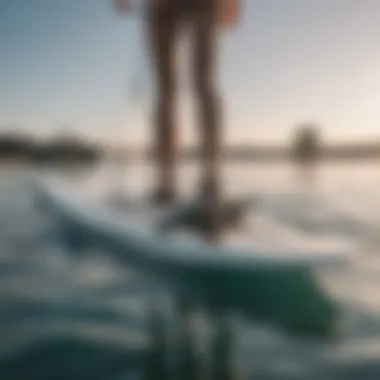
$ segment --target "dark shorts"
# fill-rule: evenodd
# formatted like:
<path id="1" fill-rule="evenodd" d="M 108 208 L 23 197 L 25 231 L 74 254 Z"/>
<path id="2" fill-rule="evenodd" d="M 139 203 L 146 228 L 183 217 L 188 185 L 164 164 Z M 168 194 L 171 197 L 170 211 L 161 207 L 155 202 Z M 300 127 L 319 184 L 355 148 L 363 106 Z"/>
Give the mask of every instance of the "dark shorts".
<path id="1" fill-rule="evenodd" d="M 178 21 L 179 20 L 188 18 L 194 15 L 198 15 L 202 13 L 209 13 L 213 11 L 217 4 L 217 0 L 151 0 L 150 2 L 149 9 L 150 15 L 156 19 L 156 20 L 167 21 L 170 19 L 174 18 Z"/>
<path id="2" fill-rule="evenodd" d="M 177 39 L 184 25 L 189 30 L 192 44 L 193 56 L 193 81 L 198 82 L 204 82 L 212 76 L 214 61 L 215 40 L 217 4 L 217 0 L 151 0 L 148 12 L 147 22 L 148 30 L 148 37 L 153 61 L 159 85 L 170 86 L 174 80 L 175 72 L 174 53 L 176 46 Z"/>

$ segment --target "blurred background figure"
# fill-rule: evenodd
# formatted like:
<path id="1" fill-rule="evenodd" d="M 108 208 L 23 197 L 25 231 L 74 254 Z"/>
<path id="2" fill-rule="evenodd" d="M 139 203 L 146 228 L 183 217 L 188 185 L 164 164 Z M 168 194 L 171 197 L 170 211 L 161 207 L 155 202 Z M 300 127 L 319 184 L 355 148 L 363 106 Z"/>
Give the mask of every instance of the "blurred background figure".
<path id="1" fill-rule="evenodd" d="M 319 128 L 315 125 L 310 123 L 306 123 L 298 126 L 295 131 L 293 145 L 293 157 L 295 162 L 297 173 L 297 182 L 300 186 L 313 187 L 318 179 L 317 176 L 317 166 L 321 156 L 321 134 Z"/>

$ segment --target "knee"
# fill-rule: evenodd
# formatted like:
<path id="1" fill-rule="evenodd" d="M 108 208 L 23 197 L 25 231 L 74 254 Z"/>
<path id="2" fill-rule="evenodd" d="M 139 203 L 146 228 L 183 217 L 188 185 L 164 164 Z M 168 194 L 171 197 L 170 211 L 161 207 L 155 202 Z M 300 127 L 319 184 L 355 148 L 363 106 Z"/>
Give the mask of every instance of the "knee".
<path id="1" fill-rule="evenodd" d="M 217 92 L 215 84 L 211 81 L 204 78 L 196 78 L 193 83 L 193 90 L 196 97 L 203 103 L 207 102 L 208 103 L 212 102 L 216 99 L 217 95 Z"/>
<path id="2" fill-rule="evenodd" d="M 175 98 L 176 93 L 176 89 L 174 84 L 172 83 L 167 83 L 167 84 L 160 86 L 159 87 L 157 91 L 157 97 L 159 104 L 165 104 L 167 105 L 173 102 Z"/>

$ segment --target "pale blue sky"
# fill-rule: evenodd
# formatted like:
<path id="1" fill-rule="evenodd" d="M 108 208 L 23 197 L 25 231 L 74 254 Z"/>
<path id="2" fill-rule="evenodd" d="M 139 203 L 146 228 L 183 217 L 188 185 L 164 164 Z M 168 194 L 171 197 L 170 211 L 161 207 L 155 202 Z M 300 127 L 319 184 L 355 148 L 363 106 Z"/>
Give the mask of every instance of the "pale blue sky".
<path id="1" fill-rule="evenodd" d="M 264 139 L 283 139 L 296 123 L 311 120 L 319 123 L 331 138 L 353 136 L 380 136 L 380 0 L 243 0 L 243 17 L 241 26 L 235 32 L 226 34 L 222 42 L 220 76 L 226 108 L 226 128 L 229 141 L 254 141 Z M 146 63 L 142 54 L 140 25 L 136 17 L 122 17 L 114 12 L 108 0 L 0 0 L 0 128 L 18 127 L 43 135 L 54 132 L 62 125 L 69 125 L 86 135 L 113 139 L 146 140 L 149 130 L 149 112 L 151 87 Z M 181 123 L 184 139 L 191 138 L 197 130 L 190 127 L 192 123 L 189 93 L 184 80 Z M 128 83 L 133 76 L 143 78 L 146 91 L 132 104 L 128 99 Z"/>

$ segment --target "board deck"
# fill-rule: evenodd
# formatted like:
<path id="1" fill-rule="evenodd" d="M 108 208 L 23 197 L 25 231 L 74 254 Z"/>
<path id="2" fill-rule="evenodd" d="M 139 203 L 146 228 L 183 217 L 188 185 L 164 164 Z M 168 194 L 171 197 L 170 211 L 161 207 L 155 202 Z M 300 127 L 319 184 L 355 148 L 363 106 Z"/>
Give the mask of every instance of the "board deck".
<path id="1" fill-rule="evenodd" d="M 315 266 L 322 265 L 330 265 L 335 263 L 344 265 L 352 258 L 352 242 L 347 239 L 329 235 L 324 236 L 308 234 L 291 223 L 285 223 L 285 218 L 273 217 L 275 205 L 272 201 L 271 213 L 264 209 L 258 210 L 253 209 L 251 214 L 247 214 L 247 222 L 244 227 L 225 234 L 219 245 L 214 246 L 192 232 L 184 229 L 171 234 L 161 236 L 157 229 L 161 222 L 177 212 L 174 207 L 154 207 L 142 198 L 119 197 L 119 201 L 112 200 L 106 194 L 93 194 L 81 184 L 78 186 L 58 180 L 49 180 L 39 182 L 38 191 L 43 197 L 56 207 L 57 211 L 70 214 L 74 218 L 83 219 L 90 222 L 91 217 L 100 229 L 102 224 L 107 225 L 110 220 L 116 231 L 120 230 L 126 235 L 144 236 L 159 241 L 163 239 L 166 244 L 185 240 L 195 243 L 199 252 L 199 243 L 207 253 L 218 252 L 218 256 L 227 257 L 231 260 L 242 258 L 250 258 L 253 263 L 277 261 L 283 263 Z M 183 205 L 175 206 L 178 211 L 191 205 L 191 201 L 184 201 Z M 177 255 L 181 256 L 179 248 Z"/>

